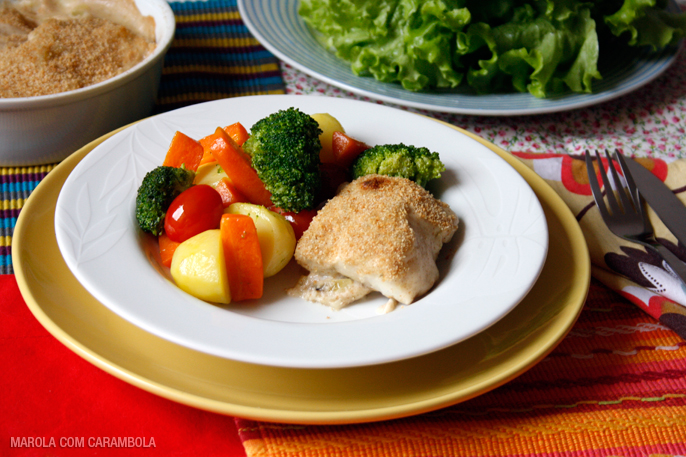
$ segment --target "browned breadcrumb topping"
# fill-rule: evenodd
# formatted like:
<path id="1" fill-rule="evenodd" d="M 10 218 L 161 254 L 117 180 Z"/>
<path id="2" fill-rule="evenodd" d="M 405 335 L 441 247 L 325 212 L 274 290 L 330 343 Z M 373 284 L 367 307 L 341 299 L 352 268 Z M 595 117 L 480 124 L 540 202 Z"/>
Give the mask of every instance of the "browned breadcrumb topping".
<path id="1" fill-rule="evenodd" d="M 311 271 L 320 271 L 333 263 L 357 265 L 359 275 L 375 274 L 387 281 L 395 280 L 405 275 L 409 267 L 407 262 L 408 254 L 415 245 L 415 232 L 412 226 L 413 222 L 428 224 L 442 243 L 449 241 L 457 227 L 458 219 L 446 204 L 436 199 L 422 187 L 407 179 L 376 175 L 369 175 L 360 178 L 348 185 L 319 212 L 299 242 L 296 251 L 296 260 L 304 267 Z"/>
<path id="2" fill-rule="evenodd" d="M 26 40 L 26 36 L 36 27 L 36 24 L 12 8 L 0 6 L 0 56 L 3 55 L 1 50 L 6 47 L 15 47 L 20 45 Z"/>
<path id="3" fill-rule="evenodd" d="M 106 80 L 131 68 L 153 51 L 155 44 L 149 42 L 120 25 L 90 15 L 66 20 L 49 19 L 33 29 L 27 39 L 18 34 L 10 35 L 4 48 L 0 45 L 0 98 L 26 97 L 53 94 L 81 88 Z M 0 11 L 0 24 L 7 23 L 16 29 L 31 22 L 16 16 L 12 10 L 5 8 Z"/>
<path id="4" fill-rule="evenodd" d="M 16 10 L 7 6 L 2 6 L 0 9 L 0 26 L 9 33 L 13 30 L 21 32 L 28 33 L 37 26 L 36 24 Z"/>

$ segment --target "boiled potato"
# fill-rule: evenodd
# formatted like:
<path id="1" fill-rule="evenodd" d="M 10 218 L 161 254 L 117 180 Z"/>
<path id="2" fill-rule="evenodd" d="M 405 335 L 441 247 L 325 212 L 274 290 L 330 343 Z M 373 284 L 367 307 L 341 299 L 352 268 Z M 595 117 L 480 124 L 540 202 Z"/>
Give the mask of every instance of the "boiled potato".
<path id="1" fill-rule="evenodd" d="M 225 209 L 225 213 L 249 215 L 255 223 L 263 261 L 264 278 L 273 276 L 286 266 L 294 254 L 296 241 L 292 225 L 281 215 L 273 212 L 262 206 L 248 203 L 234 203 Z"/>
<path id="2" fill-rule="evenodd" d="M 179 288 L 200 299 L 211 302 L 226 304 L 231 303 L 231 298 L 221 238 L 219 228 L 203 232 L 181 243 L 177 248 L 173 256 L 170 271 L 173 278 Z"/>
<path id="3" fill-rule="evenodd" d="M 317 113 L 310 116 L 318 122 L 320 128 L 323 132 L 319 137 L 322 147 L 320 154 L 320 161 L 323 163 L 334 163 L 335 161 L 332 150 L 332 135 L 334 131 L 345 132 L 339 121 L 331 115 L 327 113 Z"/>
<path id="4" fill-rule="evenodd" d="M 219 181 L 223 178 L 228 176 L 216 162 L 211 163 L 206 163 L 198 167 L 194 180 L 194 185 L 203 184 L 209 185 L 214 188 Z"/>

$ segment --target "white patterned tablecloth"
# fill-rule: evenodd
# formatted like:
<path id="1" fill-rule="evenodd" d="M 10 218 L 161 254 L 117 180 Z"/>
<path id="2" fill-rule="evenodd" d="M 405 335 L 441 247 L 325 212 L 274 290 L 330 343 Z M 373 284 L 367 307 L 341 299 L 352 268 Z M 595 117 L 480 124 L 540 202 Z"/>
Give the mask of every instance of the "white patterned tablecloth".
<path id="1" fill-rule="evenodd" d="M 632 93 L 612 101 L 592 107 L 552 114 L 508 117 L 487 117 L 434 112 L 401 107 L 408 110 L 430 116 L 457 126 L 481 136 L 509 152 L 561 153 L 580 154 L 586 149 L 619 149 L 625 153 L 641 156 L 661 158 L 668 162 L 686 156 L 686 55 L 682 48 L 676 61 L 661 77 Z M 320 81 L 283 63 L 281 67 L 287 93 L 353 98 L 387 104 L 356 95 Z"/>

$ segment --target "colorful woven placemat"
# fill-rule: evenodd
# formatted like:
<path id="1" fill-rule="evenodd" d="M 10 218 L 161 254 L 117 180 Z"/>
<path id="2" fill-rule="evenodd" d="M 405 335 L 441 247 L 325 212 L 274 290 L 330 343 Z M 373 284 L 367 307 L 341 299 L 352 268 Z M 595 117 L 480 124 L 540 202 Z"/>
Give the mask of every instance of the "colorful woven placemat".
<path id="1" fill-rule="evenodd" d="M 455 406 L 404 419 L 356 425 L 326 426 L 275 424 L 236 419 L 238 430 L 249 457 L 335 457 L 370 456 L 397 457 L 441 456 L 623 456 L 686 455 L 686 343 L 640 310 L 595 281 L 579 320 L 571 332 L 555 350 L 539 364 L 521 376 L 496 390 Z"/>
<path id="2" fill-rule="evenodd" d="M 45 166 L 0 168 L 0 182 L 2 198 L 2 204 L 0 218 L 0 274 L 13 274 L 11 255 L 11 243 L 13 230 L 19 213 L 25 201 L 33 190 L 55 165 L 43 165 Z"/>
<path id="3" fill-rule="evenodd" d="M 205 2 L 170 2 L 176 18 L 176 33 L 171 47 L 166 56 L 155 112 L 159 113 L 196 103 L 238 96 L 286 93 L 277 59 L 262 47 L 250 34 L 240 18 L 235 0 L 212 0 Z M 35 167 L 0 168 L 2 192 L 2 212 L 0 222 L 0 274 L 13 274 L 11 255 L 12 232 L 18 215 L 25 200 L 40 181 L 56 164 Z"/>
<path id="4" fill-rule="evenodd" d="M 235 0 L 212 0 L 195 2 L 170 2 L 176 18 L 176 31 L 173 43 L 166 56 L 158 98 L 157 111 L 161 112 L 196 103 L 225 98 L 248 95 L 280 94 L 285 92 L 278 61 L 274 56 L 263 48 L 250 34 L 240 18 Z"/>

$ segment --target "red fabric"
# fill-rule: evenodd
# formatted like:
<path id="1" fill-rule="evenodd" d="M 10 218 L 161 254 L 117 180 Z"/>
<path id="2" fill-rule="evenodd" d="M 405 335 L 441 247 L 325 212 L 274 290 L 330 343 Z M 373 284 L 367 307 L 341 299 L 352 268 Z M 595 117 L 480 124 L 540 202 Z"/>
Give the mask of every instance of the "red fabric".
<path id="1" fill-rule="evenodd" d="M 126 383 L 90 364 L 66 348 L 44 329 L 32 315 L 21 297 L 14 275 L 0 275 L 0 393 L 0 455 L 7 456 L 75 456 L 98 455 L 229 456 L 242 457 L 246 455 L 236 429 L 234 418 L 191 408 L 154 395 Z M 150 447 L 95 447 L 91 444 L 106 445 L 105 438 L 138 437 L 138 444 Z M 34 447 L 11 447 L 13 439 L 33 439 Z M 67 447 L 69 438 L 83 438 L 83 448 Z M 47 447 L 53 438 L 54 448 L 35 447 L 36 442 Z"/>

